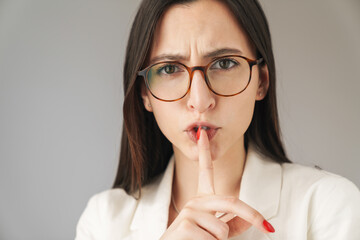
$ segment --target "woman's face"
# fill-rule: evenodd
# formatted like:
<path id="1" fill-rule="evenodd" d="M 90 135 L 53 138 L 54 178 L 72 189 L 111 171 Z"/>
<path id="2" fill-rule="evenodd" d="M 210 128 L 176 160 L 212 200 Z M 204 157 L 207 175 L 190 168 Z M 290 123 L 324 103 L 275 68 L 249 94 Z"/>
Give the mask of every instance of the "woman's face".
<path id="1" fill-rule="evenodd" d="M 260 100 L 265 96 L 268 85 L 268 75 L 266 67 L 254 66 L 249 86 L 240 94 L 230 97 L 224 97 L 216 95 L 209 90 L 207 86 L 201 71 L 194 71 L 190 92 L 182 99 L 174 102 L 166 102 L 155 99 L 143 85 L 142 96 L 145 108 L 153 113 L 162 132 L 173 145 L 175 154 L 184 156 L 193 160 L 198 160 L 198 150 L 191 131 L 187 131 L 188 127 L 199 122 L 217 129 L 211 130 L 211 134 L 215 134 L 210 140 L 211 153 L 213 160 L 232 156 L 237 149 L 241 149 L 244 143 L 244 135 L 251 121 L 256 100 Z M 241 55 L 256 60 L 255 51 L 245 32 L 225 5 L 219 1 L 202 0 L 186 5 L 175 5 L 168 9 L 158 23 L 150 53 L 149 64 L 174 59 L 190 67 L 207 65 L 214 57 L 205 57 L 210 53 L 223 49 L 233 49 L 216 56 L 221 56 L 233 54 Z"/>

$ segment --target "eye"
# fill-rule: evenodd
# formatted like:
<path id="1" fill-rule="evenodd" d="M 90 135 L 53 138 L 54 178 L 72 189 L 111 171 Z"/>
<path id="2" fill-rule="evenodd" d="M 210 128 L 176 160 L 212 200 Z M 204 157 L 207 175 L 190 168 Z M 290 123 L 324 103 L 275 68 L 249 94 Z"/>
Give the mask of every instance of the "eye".
<path id="1" fill-rule="evenodd" d="M 232 59 L 224 58 L 226 59 L 221 59 L 216 61 L 211 67 L 211 69 L 229 69 L 235 66 L 236 65 L 238 65 L 238 62 L 236 60 Z"/>
<path id="2" fill-rule="evenodd" d="M 159 74 L 173 74 L 180 71 L 179 65 L 178 67 L 176 64 L 167 64 L 163 66 L 158 69 L 157 72 Z"/>

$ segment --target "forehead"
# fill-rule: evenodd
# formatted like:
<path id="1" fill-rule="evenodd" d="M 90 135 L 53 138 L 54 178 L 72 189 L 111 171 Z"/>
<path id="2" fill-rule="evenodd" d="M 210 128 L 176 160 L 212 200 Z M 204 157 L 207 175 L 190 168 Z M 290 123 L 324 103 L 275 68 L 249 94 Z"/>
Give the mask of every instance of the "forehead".
<path id="1" fill-rule="evenodd" d="M 187 4 L 180 4 L 174 5 L 167 9 L 159 21 L 156 28 L 150 54 L 150 60 L 160 55 L 173 54 L 184 56 L 189 61 L 194 58 L 200 58 L 215 50 L 226 48 L 231 48 L 240 50 L 244 56 L 253 57 L 253 48 L 246 33 L 233 14 L 223 2 L 212 0 L 200 0 Z"/>

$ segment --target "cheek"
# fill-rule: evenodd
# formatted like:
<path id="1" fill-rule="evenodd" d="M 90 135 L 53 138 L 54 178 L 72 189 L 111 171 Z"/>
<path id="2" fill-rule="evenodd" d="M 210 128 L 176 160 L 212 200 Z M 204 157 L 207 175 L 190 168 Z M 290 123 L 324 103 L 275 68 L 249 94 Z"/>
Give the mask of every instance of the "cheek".
<path id="1" fill-rule="evenodd" d="M 237 117 L 234 117 L 234 119 L 238 119 L 239 121 L 238 123 L 240 128 L 243 133 L 245 133 L 249 126 L 251 122 L 253 115 L 254 110 L 255 100 L 252 99 L 248 101 L 243 103 L 239 106 L 237 113 L 236 111 Z"/>
<path id="2" fill-rule="evenodd" d="M 228 112 L 226 122 L 230 123 L 229 124 L 229 127 L 233 130 L 239 133 L 245 133 L 251 121 L 253 116 L 255 100 L 252 98 L 246 98 L 240 97 L 242 98 L 232 104 L 224 104 L 224 107 L 226 107 Z"/>
<path id="3" fill-rule="evenodd" d="M 222 113 L 226 125 L 226 133 L 231 141 L 236 141 L 243 137 L 249 126 L 252 120 L 254 111 L 255 101 L 255 97 L 256 93 L 253 90 L 233 97 L 233 99 L 229 99 L 229 101 L 225 101 L 221 106 L 224 110 Z"/>
<path id="4" fill-rule="evenodd" d="M 180 111 L 176 105 L 176 104 L 164 102 L 157 102 L 153 104 L 153 113 L 157 123 L 160 129 L 167 139 L 171 140 L 173 135 L 179 127 L 178 117 L 177 116 L 179 111 Z"/>

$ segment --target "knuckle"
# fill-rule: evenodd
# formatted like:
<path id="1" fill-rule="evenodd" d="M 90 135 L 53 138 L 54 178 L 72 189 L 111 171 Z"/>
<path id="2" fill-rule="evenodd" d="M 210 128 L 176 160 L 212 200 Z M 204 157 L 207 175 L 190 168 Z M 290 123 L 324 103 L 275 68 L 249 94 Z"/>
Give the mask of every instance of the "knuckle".
<path id="1" fill-rule="evenodd" d="M 256 211 L 252 211 L 250 214 L 250 218 L 252 222 L 260 222 L 262 218 L 262 216 Z"/>
<path id="2" fill-rule="evenodd" d="M 194 197 L 187 202 L 185 206 L 192 207 L 190 206 L 194 206 L 198 204 L 199 204 L 200 200 L 201 202 L 201 198 L 200 196 L 196 196 Z"/>
<path id="3" fill-rule="evenodd" d="M 191 221 L 187 219 L 184 219 L 180 222 L 179 227 L 179 228 L 183 230 L 184 231 L 190 231 L 193 227 Z"/>
<path id="4" fill-rule="evenodd" d="M 187 201 L 183 208 L 183 210 L 193 208 L 194 204 L 194 202 L 191 198 L 188 202 Z"/>
<path id="5" fill-rule="evenodd" d="M 180 211 L 182 212 L 180 212 L 182 217 L 184 218 L 188 218 L 192 216 L 192 209 L 186 206 Z"/>
<path id="6" fill-rule="evenodd" d="M 233 196 L 230 196 L 225 199 L 231 204 L 238 204 L 239 203 L 239 199 Z"/>

